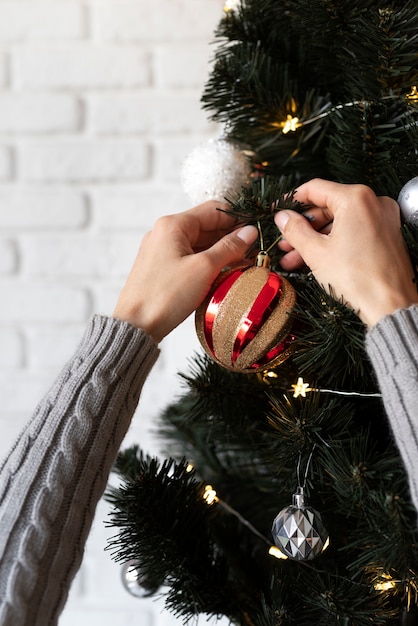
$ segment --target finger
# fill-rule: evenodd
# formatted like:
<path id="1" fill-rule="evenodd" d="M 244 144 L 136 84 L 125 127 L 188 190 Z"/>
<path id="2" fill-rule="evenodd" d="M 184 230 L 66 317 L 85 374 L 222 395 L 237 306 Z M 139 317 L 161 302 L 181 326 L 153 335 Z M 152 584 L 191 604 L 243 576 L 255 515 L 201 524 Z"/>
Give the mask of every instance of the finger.
<path id="1" fill-rule="evenodd" d="M 318 231 L 322 231 L 326 226 L 332 222 L 332 216 L 328 210 L 323 208 L 315 207 L 308 210 L 302 214 L 309 222 L 314 229 Z"/>
<path id="2" fill-rule="evenodd" d="M 294 198 L 299 202 L 306 204 L 311 204 L 320 208 L 327 222 L 332 221 L 336 210 L 340 202 L 346 202 L 347 186 L 340 183 L 336 183 L 321 179 L 313 179 L 299 186 L 295 193 Z M 307 213 L 311 213 L 310 209 Z"/>
<path id="3" fill-rule="evenodd" d="M 282 238 L 277 244 L 280 250 L 286 253 L 291 251 L 295 248 L 284 238 Z"/>
<path id="4" fill-rule="evenodd" d="M 244 259 L 247 251 L 256 241 L 258 237 L 258 230 L 255 226 L 247 225 L 242 228 L 227 234 L 202 253 L 213 265 L 219 271 L 227 265 Z"/>
<path id="5" fill-rule="evenodd" d="M 378 199 L 381 205 L 385 212 L 389 213 L 390 212 L 395 225 L 399 227 L 401 226 L 401 216 L 400 207 L 398 203 L 393 198 L 386 196 L 378 196 Z"/>
<path id="6" fill-rule="evenodd" d="M 323 224 L 324 220 L 319 220 L 319 218 L 316 222 L 308 221 L 316 231 L 327 235 L 332 231 L 333 226 L 333 222 L 328 222 Z M 283 236 L 280 240 L 277 245 L 281 251 L 287 253 L 294 250 L 294 246 L 291 245 L 287 239 Z"/>
<path id="7" fill-rule="evenodd" d="M 305 264 L 304 260 L 298 251 L 293 249 L 286 254 L 280 259 L 280 263 L 283 269 L 287 271 L 293 271 L 302 268 Z"/>
<path id="8" fill-rule="evenodd" d="M 167 215 L 159 218 L 152 229 L 152 237 L 172 242 L 181 254 L 189 254 L 209 247 L 232 229 L 236 223 L 236 218 L 226 213 L 230 206 L 226 203 L 208 201 L 189 210 L 171 215 Z"/>
<path id="9" fill-rule="evenodd" d="M 283 233 L 286 240 L 290 246 L 299 252 L 303 261 L 309 265 L 308 259 L 313 256 L 313 249 L 318 246 L 325 236 L 317 232 L 305 218 L 296 212 L 289 210 L 282 210 L 275 215 L 275 222 L 280 231 Z M 291 263 L 292 256 L 291 255 L 285 263 Z"/>
<path id="10" fill-rule="evenodd" d="M 236 217 L 226 212 L 231 210 L 231 206 L 224 202 L 208 201 L 180 214 L 183 226 L 193 231 L 196 245 L 197 244 L 200 236 L 203 240 L 209 234 L 216 232 L 217 233 L 221 232 L 224 233 L 232 229 L 237 222 Z"/>
<path id="11" fill-rule="evenodd" d="M 333 226 L 333 221 L 326 224 L 321 228 L 320 228 L 318 232 L 322 233 L 320 234 L 325 234 L 327 235 L 331 233 Z"/>

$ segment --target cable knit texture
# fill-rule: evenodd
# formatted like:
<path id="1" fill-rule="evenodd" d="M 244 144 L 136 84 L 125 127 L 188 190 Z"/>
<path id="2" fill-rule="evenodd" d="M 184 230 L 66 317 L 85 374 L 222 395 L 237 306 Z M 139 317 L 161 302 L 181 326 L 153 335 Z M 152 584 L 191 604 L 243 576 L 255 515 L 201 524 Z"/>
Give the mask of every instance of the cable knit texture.
<path id="1" fill-rule="evenodd" d="M 399 310 L 392 315 L 386 317 L 370 330 L 366 339 L 366 348 L 373 365 L 382 392 L 385 409 L 392 428 L 393 433 L 408 474 L 411 497 L 418 511 L 418 327 L 418 306 L 413 306 L 407 309 Z"/>
<path id="2" fill-rule="evenodd" d="M 91 526 L 97 503 L 103 494 L 111 468 L 136 408 L 142 386 L 158 355 L 158 348 L 148 335 L 127 323 L 106 317 L 93 316 L 76 352 L 40 404 L 0 469 L 0 625 L 5 626 L 51 626 L 55 624 L 67 597 L 70 584 L 81 563 L 85 542 Z"/>
<path id="3" fill-rule="evenodd" d="M 79 567 L 97 503 L 105 488 L 110 470 L 136 407 L 143 384 L 158 355 L 158 348 L 145 333 L 127 324 L 110 318 L 95 316 L 91 321 L 79 348 L 41 403 L 0 469 L 0 626 L 54 626 L 66 599 L 71 581 Z M 366 347 L 377 375 L 387 413 L 408 473 L 413 501 L 418 510 L 418 480 L 416 476 L 418 461 L 418 307 L 414 306 L 384 318 L 367 334 Z"/>

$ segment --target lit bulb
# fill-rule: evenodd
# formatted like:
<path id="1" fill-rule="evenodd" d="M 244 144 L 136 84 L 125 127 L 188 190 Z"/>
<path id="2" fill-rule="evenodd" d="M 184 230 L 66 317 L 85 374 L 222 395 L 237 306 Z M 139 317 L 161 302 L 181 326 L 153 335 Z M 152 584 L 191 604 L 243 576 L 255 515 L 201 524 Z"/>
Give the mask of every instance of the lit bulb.
<path id="1" fill-rule="evenodd" d="M 283 134 L 286 134 L 291 131 L 293 132 L 297 130 L 301 125 L 298 117 L 293 117 L 289 114 L 287 117 L 286 121 L 281 124 Z"/>
<path id="2" fill-rule="evenodd" d="M 304 378 L 299 377 L 296 384 L 292 385 L 292 387 L 294 390 L 293 397 L 296 398 L 300 396 L 305 397 L 306 397 L 306 393 L 312 391 L 312 388 L 309 387 L 309 383 L 305 383 L 303 379 Z"/>
<path id="3" fill-rule="evenodd" d="M 278 547 L 274 546 L 270 546 L 268 553 L 278 559 L 284 559 L 282 560 L 288 559 L 288 557 L 280 551 Z"/>
<path id="4" fill-rule="evenodd" d="M 236 8 L 238 7 L 239 1 L 240 0 L 226 0 L 224 7 L 224 12 L 227 13 L 232 11 Z"/>
<path id="5" fill-rule="evenodd" d="M 396 586 L 396 581 L 389 576 L 391 575 L 383 574 L 382 575 L 379 580 L 379 582 L 374 583 L 374 589 L 377 591 L 388 591 L 392 589 Z"/>
<path id="6" fill-rule="evenodd" d="M 219 498 L 217 496 L 216 492 L 213 488 L 212 485 L 206 485 L 205 488 L 203 495 L 203 498 L 208 505 L 212 505 L 213 503 L 218 502 Z"/>
<path id="7" fill-rule="evenodd" d="M 411 101 L 418 101 L 418 91 L 417 86 L 412 86 L 411 88 L 411 92 L 406 95 L 406 98 Z"/>

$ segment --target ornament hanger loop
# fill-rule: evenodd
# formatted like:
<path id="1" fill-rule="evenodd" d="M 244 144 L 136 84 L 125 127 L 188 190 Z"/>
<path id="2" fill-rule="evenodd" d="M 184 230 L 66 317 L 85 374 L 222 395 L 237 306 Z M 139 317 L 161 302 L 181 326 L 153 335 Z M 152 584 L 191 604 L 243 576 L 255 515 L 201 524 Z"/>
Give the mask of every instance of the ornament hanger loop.
<path id="1" fill-rule="evenodd" d="M 300 473 L 301 459 L 302 456 L 300 451 L 299 453 L 299 457 L 297 467 L 297 480 L 298 484 L 297 491 L 301 490 L 302 495 L 306 486 L 307 478 L 314 451 L 317 444 L 314 444 L 311 451 L 306 465 L 305 472 L 303 480 L 303 483 L 301 483 Z"/>

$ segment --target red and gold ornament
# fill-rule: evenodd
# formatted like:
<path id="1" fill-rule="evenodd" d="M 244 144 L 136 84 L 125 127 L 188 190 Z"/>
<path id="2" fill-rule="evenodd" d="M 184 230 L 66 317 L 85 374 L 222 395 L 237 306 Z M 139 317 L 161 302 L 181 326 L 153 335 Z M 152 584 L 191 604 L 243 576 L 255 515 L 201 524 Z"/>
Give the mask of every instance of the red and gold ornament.
<path id="1" fill-rule="evenodd" d="M 250 373 L 277 366 L 291 355 L 293 338 L 290 334 L 291 324 L 291 313 L 296 301 L 295 291 L 291 284 L 281 275 L 270 270 L 270 260 L 266 252 L 261 252 L 257 257 L 255 266 L 243 265 L 226 270 L 219 275 L 206 299 L 196 312 L 195 322 L 197 335 L 205 351 L 215 362 L 232 371 Z"/>

